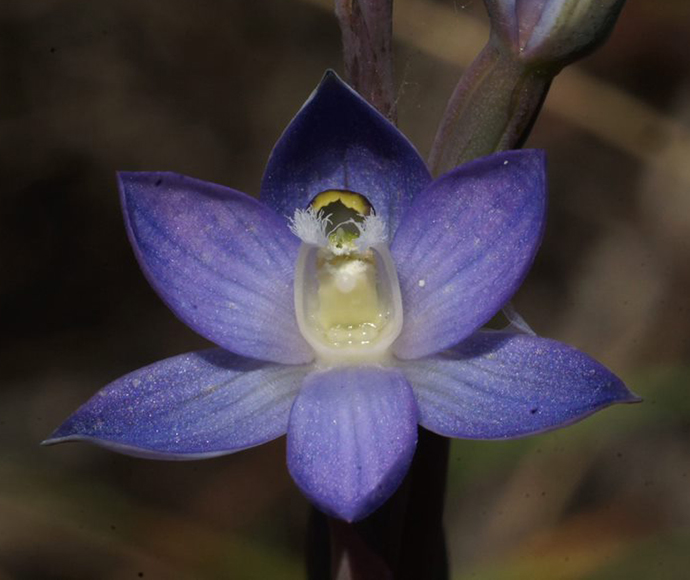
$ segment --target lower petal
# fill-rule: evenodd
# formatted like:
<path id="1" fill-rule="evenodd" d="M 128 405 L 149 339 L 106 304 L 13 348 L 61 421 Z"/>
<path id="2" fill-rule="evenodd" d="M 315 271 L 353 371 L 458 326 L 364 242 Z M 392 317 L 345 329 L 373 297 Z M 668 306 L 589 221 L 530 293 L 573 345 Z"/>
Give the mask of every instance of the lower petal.
<path id="1" fill-rule="evenodd" d="M 424 359 L 401 363 L 401 367 L 413 387 L 419 407 L 421 425 L 430 430 L 446 436 L 473 439 L 498 439 L 513 438 L 542 432 L 568 425 L 612 404 L 639 401 L 615 375 L 589 356 L 571 347 L 556 341 L 529 335 L 498 332 L 479 332 L 449 351 Z"/>
<path id="2" fill-rule="evenodd" d="M 348 367 L 313 373 L 307 377 L 291 411 L 288 432 L 288 467 L 295 481 L 312 503 L 327 514 L 349 521 L 359 520 L 372 512 L 394 493 L 406 474 L 415 450 L 417 435 L 417 409 L 411 388 L 400 371 L 375 367 Z"/>
<path id="3" fill-rule="evenodd" d="M 181 355 L 158 362 L 129 374 L 106 386 L 67 419 L 43 444 L 53 444 L 68 441 L 86 441 L 130 455 L 158 459 L 198 459 L 231 453 L 275 439 L 286 432 L 290 408 L 306 374 L 311 370 L 311 366 L 292 366 L 261 362 L 241 357 L 220 349 L 209 349 Z"/>

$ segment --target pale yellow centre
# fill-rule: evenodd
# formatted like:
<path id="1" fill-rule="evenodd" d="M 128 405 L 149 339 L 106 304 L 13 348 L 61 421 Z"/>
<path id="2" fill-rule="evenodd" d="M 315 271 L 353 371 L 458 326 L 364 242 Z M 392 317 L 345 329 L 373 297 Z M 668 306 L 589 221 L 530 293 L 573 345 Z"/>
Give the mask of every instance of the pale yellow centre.
<path id="1" fill-rule="evenodd" d="M 298 324 L 303 335 L 316 351 L 318 361 L 325 365 L 383 362 L 389 357 L 389 348 L 402 328 L 402 309 L 399 286 L 394 265 L 386 244 L 382 242 L 367 248 L 357 247 L 358 234 L 334 224 L 328 235 L 328 246 L 306 243 L 302 243 L 295 273 L 295 302 Z M 322 194 L 314 200 L 321 203 Z M 326 192 L 330 198 L 335 192 Z M 353 197 L 346 200 L 350 206 Z"/>
<path id="2" fill-rule="evenodd" d="M 318 275 L 318 310 L 317 317 L 319 325 L 324 329 L 326 340 L 336 346 L 343 346 L 369 343 L 377 337 L 379 329 L 385 322 L 378 294 L 376 265 L 372 251 L 358 257 L 344 256 L 335 256 L 328 259 L 322 256 L 317 267 Z"/>

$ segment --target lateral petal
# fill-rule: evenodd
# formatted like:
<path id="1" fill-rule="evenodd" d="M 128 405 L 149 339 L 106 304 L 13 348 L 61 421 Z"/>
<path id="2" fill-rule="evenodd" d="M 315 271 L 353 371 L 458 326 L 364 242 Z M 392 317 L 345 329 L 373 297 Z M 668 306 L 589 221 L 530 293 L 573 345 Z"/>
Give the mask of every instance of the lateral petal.
<path id="1" fill-rule="evenodd" d="M 508 439 L 539 433 L 568 425 L 612 404 L 639 401 L 614 374 L 589 356 L 563 343 L 530 335 L 488 331 L 477 333 L 451 350 L 424 359 L 403 362 L 400 366 L 415 392 L 420 412 L 420 425 L 444 436 L 472 439 Z"/>
<path id="2" fill-rule="evenodd" d="M 300 241 L 289 230 L 286 221 L 255 199 L 235 190 L 172 173 L 158 172 L 119 173 L 123 208 L 129 237 L 144 274 L 162 299 L 180 319 L 201 335 L 224 348 L 251 358 L 291 364 L 305 363 L 313 359 L 313 352 L 301 336 L 295 318 L 293 288 L 294 268 Z"/>
<path id="3" fill-rule="evenodd" d="M 247 359 L 220 349 L 209 349 L 176 356 L 153 364 L 131 373 L 107 385 L 74 413 L 43 444 L 54 444 L 69 441 L 85 441 L 127 454 L 146 458 L 182 460 L 206 458 L 231 453 L 275 439 L 286 432 L 290 408 L 306 374 L 311 370 L 310 366 L 282 365 Z"/>
<path id="4" fill-rule="evenodd" d="M 531 266 L 543 234 L 546 203 L 544 152 L 532 150 L 502 152 L 468 163 L 436 180 L 416 198 L 401 223 L 391 247 L 401 287 L 404 316 L 403 329 L 394 346 L 395 355 L 404 359 L 419 358 L 453 346 L 483 325 L 508 301 L 519 287 Z"/>

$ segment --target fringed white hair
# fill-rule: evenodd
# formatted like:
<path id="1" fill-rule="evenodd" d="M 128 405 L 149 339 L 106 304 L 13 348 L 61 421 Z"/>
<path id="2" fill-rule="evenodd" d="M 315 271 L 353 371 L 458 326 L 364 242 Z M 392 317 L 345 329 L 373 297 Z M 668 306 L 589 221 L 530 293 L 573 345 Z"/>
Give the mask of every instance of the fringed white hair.
<path id="1" fill-rule="evenodd" d="M 327 234 L 328 228 L 331 223 L 331 215 L 324 215 L 322 210 L 314 210 L 311 206 L 304 209 L 297 209 L 293 217 L 289 218 L 289 230 L 298 237 L 305 243 L 324 247 L 328 247 L 328 238 Z"/>
<path id="2" fill-rule="evenodd" d="M 359 237 L 355 240 L 355 244 L 359 252 L 365 252 L 368 248 L 387 242 L 387 237 L 386 226 L 383 220 L 374 214 L 370 214 L 360 223 L 356 224 L 360 233 Z"/>
<path id="3" fill-rule="evenodd" d="M 387 241 L 386 226 L 382 219 L 373 214 L 367 216 L 360 222 L 351 219 L 332 227 L 331 214 L 325 216 L 322 209 L 318 211 L 310 207 L 304 209 L 297 209 L 293 217 L 289 219 L 289 228 L 291 232 L 301 239 L 304 243 L 324 247 L 328 247 L 330 251 L 337 255 L 344 255 L 356 252 L 362 253 L 371 247 Z M 347 224 L 353 224 L 359 231 L 359 235 L 349 244 L 335 246 L 329 239 L 329 233 Z"/>

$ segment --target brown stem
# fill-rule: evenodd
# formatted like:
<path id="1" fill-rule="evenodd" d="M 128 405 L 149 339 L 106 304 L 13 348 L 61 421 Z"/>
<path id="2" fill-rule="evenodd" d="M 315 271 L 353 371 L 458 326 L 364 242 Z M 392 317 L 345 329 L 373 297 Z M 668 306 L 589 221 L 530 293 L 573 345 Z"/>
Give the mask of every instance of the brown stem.
<path id="1" fill-rule="evenodd" d="M 392 10 L 393 0 L 335 0 L 335 11 L 341 28 L 346 81 L 394 124 L 397 116 L 394 85 L 392 39 Z"/>

